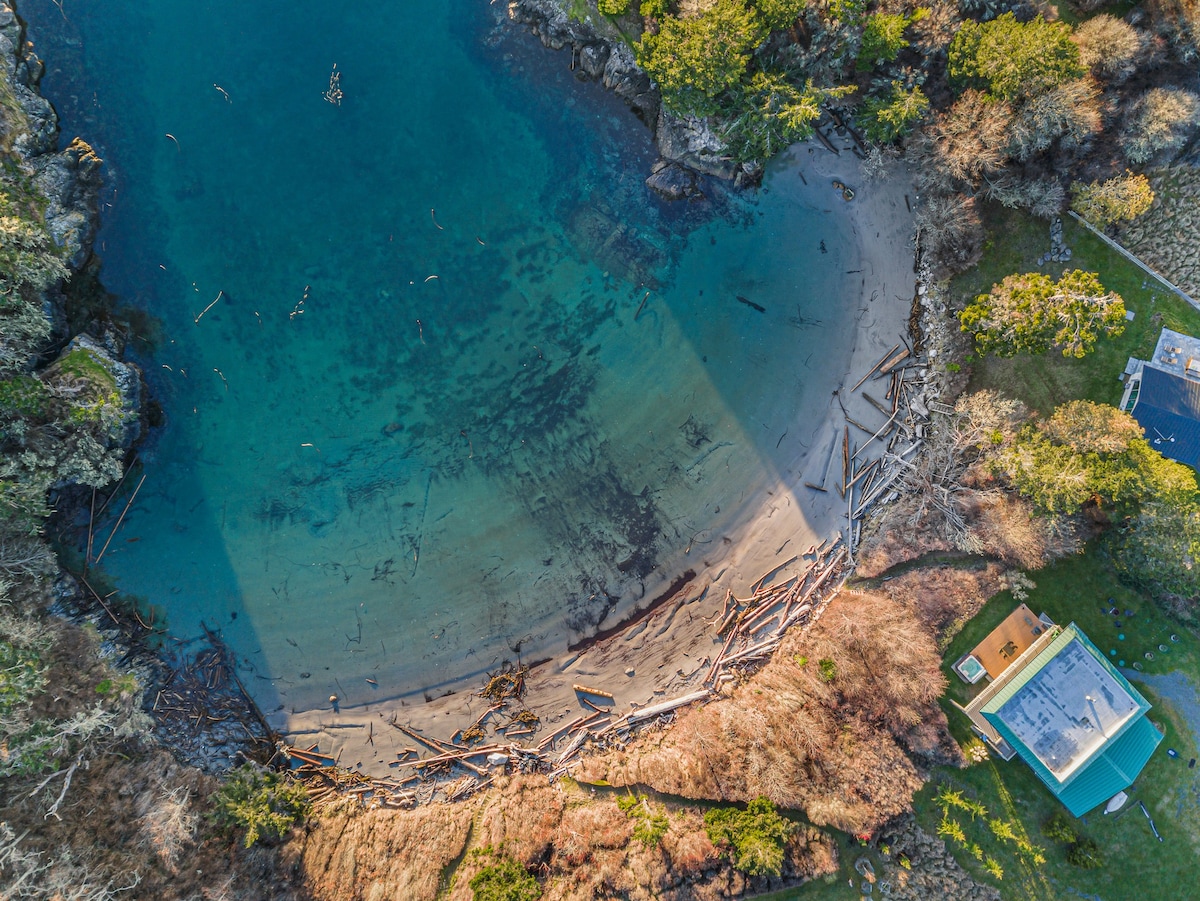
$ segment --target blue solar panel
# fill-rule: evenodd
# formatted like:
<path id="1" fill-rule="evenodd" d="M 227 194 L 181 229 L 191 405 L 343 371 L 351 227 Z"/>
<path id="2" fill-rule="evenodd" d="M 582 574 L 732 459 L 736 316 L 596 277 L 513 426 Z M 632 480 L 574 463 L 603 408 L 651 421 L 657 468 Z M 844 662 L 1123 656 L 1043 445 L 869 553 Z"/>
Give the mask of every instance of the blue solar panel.
<path id="1" fill-rule="evenodd" d="M 1200 470 L 1200 383 L 1146 365 L 1143 370 L 1137 402 L 1132 412 L 1153 447 L 1166 457 Z"/>

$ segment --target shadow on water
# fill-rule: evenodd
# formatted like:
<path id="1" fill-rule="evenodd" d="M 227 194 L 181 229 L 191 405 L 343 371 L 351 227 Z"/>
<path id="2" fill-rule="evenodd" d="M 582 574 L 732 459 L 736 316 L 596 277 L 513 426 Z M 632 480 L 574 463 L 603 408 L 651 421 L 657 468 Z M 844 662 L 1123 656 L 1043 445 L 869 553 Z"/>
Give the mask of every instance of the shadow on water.
<path id="1" fill-rule="evenodd" d="M 497 31 L 482 2 L 461 0 L 412 18 L 393 8 L 338 11 L 312 3 L 212 3 L 203 11 L 119 3 L 101 15 L 24 0 L 50 68 L 42 88 L 60 106 L 65 132 L 93 138 L 111 163 L 99 244 L 108 289 L 162 319 L 165 341 L 143 365 L 168 421 L 141 454 L 150 478 L 106 563 L 125 589 L 167 607 L 176 631 L 219 622 L 264 710 L 320 708 L 335 693 L 344 706 L 436 693 L 511 656 L 580 641 L 661 594 L 680 574 L 727 550 L 727 527 L 764 503 L 800 509 L 779 487 L 819 424 L 795 422 L 804 397 L 831 390 L 835 369 L 820 364 L 848 351 L 854 317 L 829 307 L 847 236 L 781 191 L 673 209 L 650 198 L 642 182 L 654 155 L 646 128 L 598 84 L 576 82 L 562 59 L 510 29 Z M 345 96 L 339 107 L 321 99 L 336 62 Z"/>

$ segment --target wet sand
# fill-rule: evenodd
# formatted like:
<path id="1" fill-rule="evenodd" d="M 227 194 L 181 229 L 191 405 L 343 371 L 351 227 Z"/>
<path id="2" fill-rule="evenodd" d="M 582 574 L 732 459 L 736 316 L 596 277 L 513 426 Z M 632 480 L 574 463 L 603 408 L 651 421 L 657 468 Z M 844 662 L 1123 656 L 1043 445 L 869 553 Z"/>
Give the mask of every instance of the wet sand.
<path id="1" fill-rule="evenodd" d="M 813 560 L 812 549 L 838 539 L 847 529 L 847 505 L 834 488 L 841 475 L 840 443 L 846 415 L 867 426 L 882 426 L 884 416 L 851 387 L 905 335 L 914 290 L 912 220 L 904 196 L 911 193 L 911 177 L 895 168 L 886 180 L 865 184 L 859 176 L 859 160 L 846 148 L 836 157 L 814 140 L 790 148 L 765 188 L 847 220 L 858 245 L 832 304 L 854 304 L 858 324 L 850 357 L 815 361 L 841 375 L 837 396 L 808 396 L 787 433 L 804 436 L 774 482 L 741 499 L 734 528 L 685 548 L 679 558 L 660 561 L 657 584 L 649 581 L 640 609 L 620 623 L 602 622 L 598 638 L 582 641 L 532 666 L 523 703 L 541 719 L 539 733 L 518 740 L 530 747 L 556 727 L 590 711 L 571 688 L 576 682 L 611 693 L 616 713 L 697 690 L 720 646 L 711 622 L 721 611 L 728 589 L 743 597 L 764 575 L 781 580 L 802 571 Z M 289 743 L 302 748 L 314 745 L 341 764 L 375 776 L 397 775 L 390 765 L 414 740 L 389 725 L 392 720 L 444 741 L 472 722 L 492 704 L 476 694 L 483 683 L 475 679 L 439 689 L 453 691 L 423 703 L 404 700 L 354 704 L 340 698 L 338 707 L 290 713 L 282 710 L 268 717 Z M 855 198 L 847 203 L 833 184 L 836 179 L 854 188 Z M 859 462 L 878 458 L 885 446 L 875 441 Z M 805 482 L 828 487 L 825 493 L 805 487 Z M 505 741 L 489 729 L 488 743 Z M 780 398 L 791 386 L 780 384 Z"/>

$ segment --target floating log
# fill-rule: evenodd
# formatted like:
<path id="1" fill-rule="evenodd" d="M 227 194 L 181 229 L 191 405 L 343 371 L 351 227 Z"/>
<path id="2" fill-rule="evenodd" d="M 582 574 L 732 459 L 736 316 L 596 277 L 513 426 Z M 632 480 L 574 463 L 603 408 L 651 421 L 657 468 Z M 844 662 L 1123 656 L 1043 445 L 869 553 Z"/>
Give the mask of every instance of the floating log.
<path id="1" fill-rule="evenodd" d="M 815 485 L 810 482 L 804 481 L 804 486 L 808 488 L 822 493 L 826 493 L 827 489 L 822 486 Z"/>

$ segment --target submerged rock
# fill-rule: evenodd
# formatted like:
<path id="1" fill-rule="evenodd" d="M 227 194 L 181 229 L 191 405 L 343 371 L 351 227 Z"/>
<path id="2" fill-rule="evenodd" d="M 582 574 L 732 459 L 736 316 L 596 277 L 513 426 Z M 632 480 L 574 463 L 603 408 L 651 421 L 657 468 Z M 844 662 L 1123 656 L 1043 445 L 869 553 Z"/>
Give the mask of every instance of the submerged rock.
<path id="1" fill-rule="evenodd" d="M 698 185 L 696 173 L 674 162 L 660 160 L 655 165 L 652 173 L 646 180 L 646 186 L 669 202 L 703 195 Z"/>

